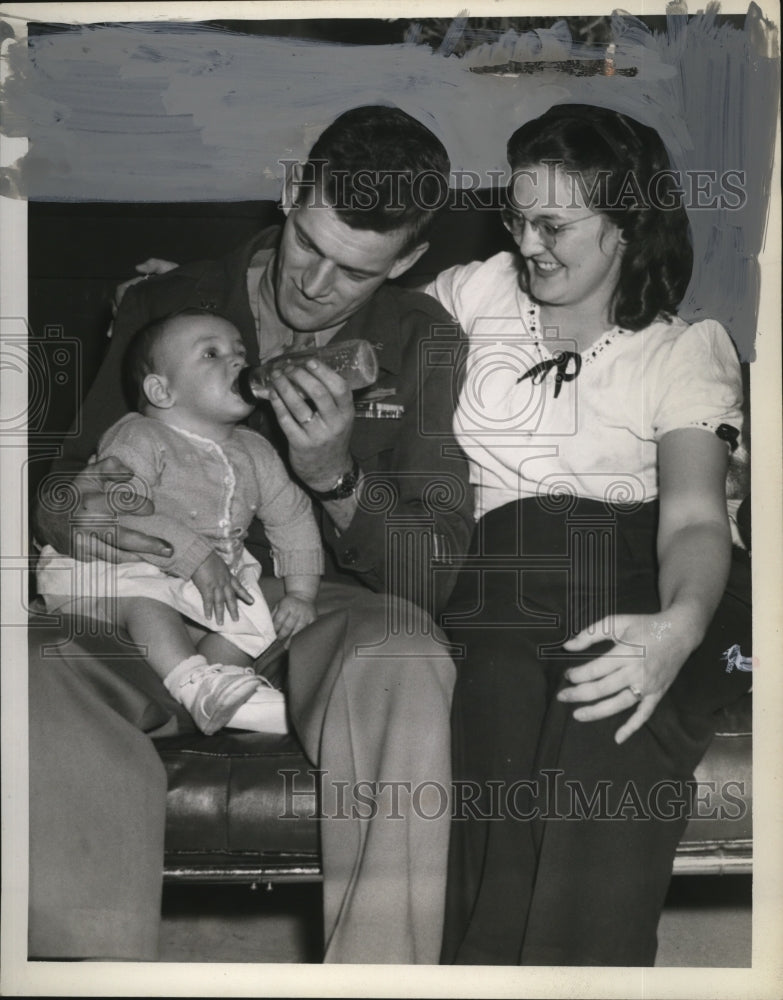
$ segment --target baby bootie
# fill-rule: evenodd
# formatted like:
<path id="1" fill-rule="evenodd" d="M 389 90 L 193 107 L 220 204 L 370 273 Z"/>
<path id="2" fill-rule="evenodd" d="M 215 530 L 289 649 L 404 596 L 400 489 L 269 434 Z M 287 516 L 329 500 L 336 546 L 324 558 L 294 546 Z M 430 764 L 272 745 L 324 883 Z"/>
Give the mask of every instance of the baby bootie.
<path id="1" fill-rule="evenodd" d="M 262 686 L 261 680 L 252 669 L 231 665 L 209 664 L 202 655 L 196 654 L 177 665 L 164 679 L 164 684 L 173 697 L 187 709 L 199 729 L 207 735 L 212 735 L 228 723 L 240 707 Z M 277 692 L 282 702 L 284 695 Z"/>
<path id="2" fill-rule="evenodd" d="M 275 688 L 265 677 L 256 675 L 259 687 L 237 710 L 225 726 L 230 728 L 277 734 L 287 734 L 288 728 L 284 694 Z"/>

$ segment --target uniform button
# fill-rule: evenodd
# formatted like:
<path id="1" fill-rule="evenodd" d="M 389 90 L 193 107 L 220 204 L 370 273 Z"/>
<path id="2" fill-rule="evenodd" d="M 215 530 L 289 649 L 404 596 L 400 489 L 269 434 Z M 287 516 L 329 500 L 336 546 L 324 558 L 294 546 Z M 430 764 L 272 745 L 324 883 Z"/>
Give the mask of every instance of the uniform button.
<path id="1" fill-rule="evenodd" d="M 231 481 L 231 479 L 228 475 L 223 479 L 224 485 L 230 485 Z"/>
<path id="2" fill-rule="evenodd" d="M 196 518 L 197 516 L 197 511 L 194 510 L 190 512 L 190 517 L 192 518 Z"/>
<path id="3" fill-rule="evenodd" d="M 226 527 L 228 523 L 229 522 L 225 519 L 221 519 L 219 522 L 219 526 L 222 527 Z"/>
<path id="4" fill-rule="evenodd" d="M 356 548 L 347 548 L 344 553 L 344 557 L 346 562 L 351 565 L 355 564 L 358 558 L 358 554 Z"/>

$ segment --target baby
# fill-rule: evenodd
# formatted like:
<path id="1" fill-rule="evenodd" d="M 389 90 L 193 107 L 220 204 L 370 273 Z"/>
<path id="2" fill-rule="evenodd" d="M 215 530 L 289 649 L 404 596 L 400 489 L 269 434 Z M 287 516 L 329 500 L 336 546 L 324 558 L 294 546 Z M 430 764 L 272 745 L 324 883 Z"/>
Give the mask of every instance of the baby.
<path id="1" fill-rule="evenodd" d="M 250 663 L 277 638 L 284 642 L 317 617 L 314 604 L 323 567 L 323 550 L 309 499 L 289 478 L 277 453 L 261 435 L 238 425 L 254 408 L 240 396 L 236 380 L 245 363 L 245 351 L 239 331 L 225 319 L 203 310 L 190 309 L 151 323 L 136 334 L 127 352 L 125 376 L 139 412 L 129 413 L 112 426 L 99 442 L 97 457 L 115 456 L 134 472 L 133 489 L 152 500 L 156 511 L 151 516 L 122 515 L 123 523 L 165 539 L 171 545 L 171 557 L 145 556 L 144 561 L 115 564 L 97 561 L 80 563 L 47 547 L 42 551 L 37 570 L 38 586 L 49 612 L 77 611 L 124 627 L 174 698 L 188 710 L 200 730 L 209 735 L 224 726 L 264 732 L 287 732 L 284 696 L 254 672 Z M 285 594 L 270 613 L 258 584 L 260 566 L 243 545 L 252 517 L 261 519 L 272 549 L 276 575 L 284 579 Z"/>

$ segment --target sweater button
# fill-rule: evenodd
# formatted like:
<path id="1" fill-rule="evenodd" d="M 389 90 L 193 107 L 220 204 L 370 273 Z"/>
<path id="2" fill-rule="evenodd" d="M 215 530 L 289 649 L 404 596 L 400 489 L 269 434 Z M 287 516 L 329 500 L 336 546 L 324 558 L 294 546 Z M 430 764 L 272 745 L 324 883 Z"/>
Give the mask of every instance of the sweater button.
<path id="1" fill-rule="evenodd" d="M 345 550 L 344 555 L 344 559 L 349 565 L 353 565 L 357 562 L 358 556 L 357 550 L 352 547 Z"/>

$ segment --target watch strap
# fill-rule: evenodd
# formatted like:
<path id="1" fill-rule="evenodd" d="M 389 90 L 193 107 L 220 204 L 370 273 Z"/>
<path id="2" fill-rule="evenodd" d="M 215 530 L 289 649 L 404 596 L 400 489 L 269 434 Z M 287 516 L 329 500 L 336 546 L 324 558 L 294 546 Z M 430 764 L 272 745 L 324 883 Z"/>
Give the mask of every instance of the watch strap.
<path id="1" fill-rule="evenodd" d="M 359 466 L 357 461 L 354 457 L 352 468 L 341 475 L 331 489 L 324 491 L 310 490 L 311 495 L 318 500 L 323 501 L 346 499 L 354 494 L 358 483 L 359 475 Z"/>

